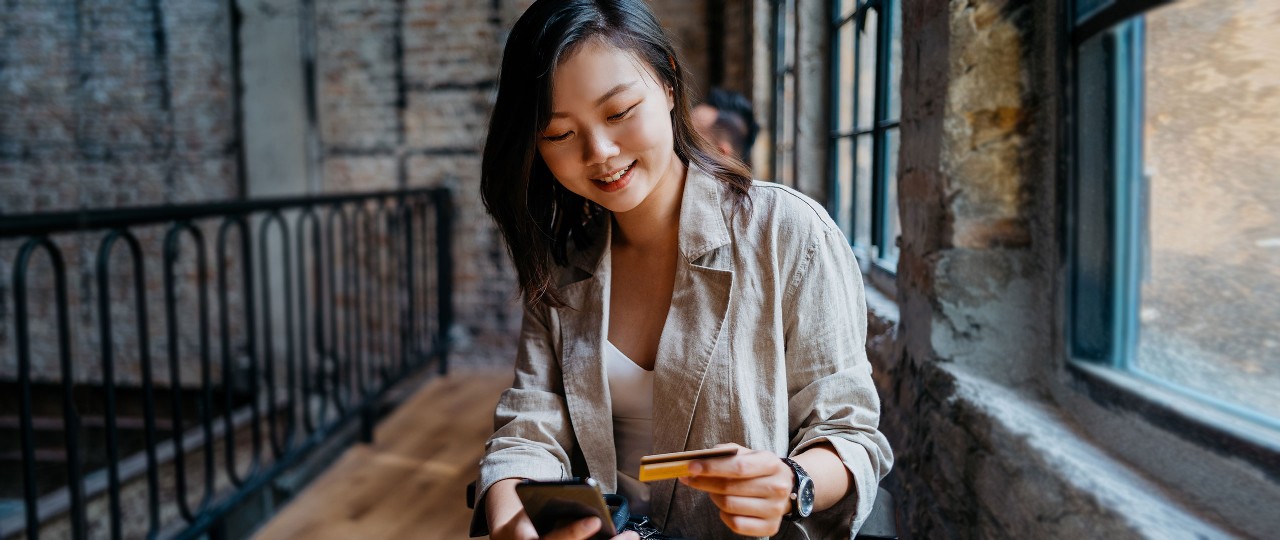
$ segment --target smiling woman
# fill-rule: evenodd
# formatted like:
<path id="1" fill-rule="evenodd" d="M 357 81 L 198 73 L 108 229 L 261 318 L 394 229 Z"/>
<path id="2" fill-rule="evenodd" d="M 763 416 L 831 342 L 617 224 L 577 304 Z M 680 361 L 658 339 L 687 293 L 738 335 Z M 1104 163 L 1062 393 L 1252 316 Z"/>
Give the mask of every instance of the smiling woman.
<path id="1" fill-rule="evenodd" d="M 678 192 L 686 168 L 674 151 L 671 112 L 674 108 L 673 90 L 662 84 L 634 53 L 612 46 L 599 37 L 581 45 L 578 51 L 557 67 L 552 89 L 553 103 L 552 117 L 537 145 L 538 151 L 551 173 L 570 191 L 612 212 L 623 213 L 637 209 L 650 194 L 660 190 L 668 195 L 661 199 L 671 200 L 670 193 Z"/>
<path id="2" fill-rule="evenodd" d="M 739 162 L 722 156 L 693 130 L 680 58 L 642 0 L 535 1 L 513 28 L 505 48 L 498 94 L 483 157 L 481 195 L 503 234 L 517 269 L 525 308 L 513 386 L 502 395 L 481 467 L 473 532 L 499 539 L 538 537 L 514 489 L 521 479 L 550 480 L 592 476 L 603 490 L 624 495 L 634 516 L 622 537 L 635 538 L 636 523 L 655 524 L 668 534 L 699 538 L 793 534 L 809 538 L 849 538 L 866 519 L 893 457 L 878 428 L 879 404 L 865 352 L 866 310 L 860 274 L 848 242 L 820 205 L 792 189 L 753 180 Z M 690 461 L 685 478 L 638 481 L 642 456 L 708 448 L 732 448 L 733 456 Z M 549 538 L 589 538 L 605 525 L 592 518 L 550 533 Z"/>

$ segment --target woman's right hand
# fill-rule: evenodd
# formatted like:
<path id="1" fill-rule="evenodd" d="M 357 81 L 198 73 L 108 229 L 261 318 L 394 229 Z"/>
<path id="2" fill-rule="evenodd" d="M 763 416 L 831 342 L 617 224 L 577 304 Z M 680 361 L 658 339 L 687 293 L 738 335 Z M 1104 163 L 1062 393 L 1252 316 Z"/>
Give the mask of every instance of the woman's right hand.
<path id="1" fill-rule="evenodd" d="M 489 490 L 485 498 L 486 509 L 490 522 L 490 539 L 495 540 L 538 540 L 539 536 L 515 493 L 514 487 L 520 479 L 507 479 L 495 483 Z M 547 535 L 543 540 L 588 540 L 601 528 L 600 518 L 590 517 L 567 524 Z M 628 531 L 614 537 L 614 540 L 639 540 L 639 535 L 633 531 Z"/>

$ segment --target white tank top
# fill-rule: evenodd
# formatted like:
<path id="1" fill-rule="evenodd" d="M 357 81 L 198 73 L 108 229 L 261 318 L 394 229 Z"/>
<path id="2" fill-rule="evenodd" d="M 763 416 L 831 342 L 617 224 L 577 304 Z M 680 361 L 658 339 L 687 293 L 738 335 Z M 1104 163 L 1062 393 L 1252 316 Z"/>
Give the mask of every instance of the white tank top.
<path id="1" fill-rule="evenodd" d="M 640 458 L 652 452 L 653 384 L 654 373 L 640 367 L 606 339 L 604 351 L 607 378 L 611 399 L 615 447 L 618 470 L 618 492 L 629 500 L 631 514 L 636 515 L 649 515 L 649 486 L 637 480 Z"/>

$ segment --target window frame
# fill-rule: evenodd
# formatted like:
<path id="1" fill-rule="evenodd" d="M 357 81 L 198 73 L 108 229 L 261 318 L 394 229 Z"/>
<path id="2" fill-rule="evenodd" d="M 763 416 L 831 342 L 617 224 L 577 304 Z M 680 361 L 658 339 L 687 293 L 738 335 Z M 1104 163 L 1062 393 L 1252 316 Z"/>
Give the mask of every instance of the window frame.
<path id="1" fill-rule="evenodd" d="M 1129 360 L 1137 353 L 1141 279 L 1146 268 L 1149 246 L 1146 227 L 1148 185 L 1143 171 L 1144 23 L 1134 17 L 1169 4 L 1175 0 L 1099 0 L 1086 12 L 1076 10 L 1085 0 L 1063 0 L 1062 7 L 1065 54 L 1062 68 L 1064 95 L 1062 115 L 1063 168 L 1066 172 L 1064 216 L 1061 227 L 1063 243 L 1063 348 L 1065 368 L 1078 392 L 1104 407 L 1132 413 L 1175 436 L 1228 457 L 1242 460 L 1267 471 L 1280 471 L 1280 419 L 1269 418 L 1159 378 L 1129 369 Z M 1108 128 L 1108 140 L 1092 151 L 1103 151 L 1102 177 L 1084 178 L 1081 162 L 1087 155 L 1080 137 L 1085 131 L 1081 101 L 1088 67 L 1081 61 L 1081 51 L 1093 38 L 1104 39 L 1106 110 L 1101 113 Z M 1109 280 L 1103 292 L 1085 292 L 1079 267 L 1081 232 L 1086 226 L 1105 227 Z M 1102 328 L 1082 330 L 1077 323 L 1079 303 L 1083 294 L 1093 294 L 1104 312 Z M 1083 212 L 1080 200 L 1088 184 L 1101 184 L 1107 196 L 1107 212 Z M 1106 344 L 1087 354 L 1079 351 L 1077 340 L 1086 334 Z"/>
<path id="2" fill-rule="evenodd" d="M 827 210 L 838 224 L 847 224 L 851 233 L 848 239 L 856 255 L 863 263 L 864 271 L 881 289 L 891 289 L 898 260 L 896 238 L 890 238 L 890 219 L 897 218 L 897 212 L 889 207 L 890 182 L 897 182 L 897 171 L 888 171 L 890 145 L 887 140 L 892 132 L 900 133 L 901 108 L 896 117 L 889 117 L 889 99 L 892 88 L 892 44 L 894 37 L 894 17 L 902 14 L 893 8 L 902 0 L 834 0 L 831 4 L 828 114 L 831 128 L 828 134 Z M 861 32 L 867 11 L 875 10 L 875 75 L 871 122 L 864 122 L 859 117 L 860 72 L 861 52 L 867 39 Z M 871 137 L 869 245 L 859 244 L 857 227 L 859 202 L 857 198 L 858 143 L 859 137 Z M 841 89 L 840 84 L 840 68 L 845 54 L 852 54 L 853 82 L 851 88 Z M 840 125 L 842 91 L 851 93 L 852 125 L 844 130 Z M 841 203 L 841 176 L 850 176 L 851 200 L 848 216 L 844 215 Z M 840 142 L 851 139 L 850 171 L 842 171 L 839 167 Z M 854 33 L 852 51 L 841 51 L 840 31 L 848 25 Z M 854 2 L 854 10 L 843 16 L 845 2 Z M 901 85 L 899 81 L 898 93 L 901 104 Z"/>
<path id="3" fill-rule="evenodd" d="M 797 16 L 797 0 L 769 0 L 771 20 L 770 49 L 770 121 L 771 153 L 769 163 L 770 178 L 775 182 L 795 187 L 795 163 L 794 154 L 795 128 L 795 87 L 796 67 L 795 40 Z M 788 81 L 792 86 L 791 100 L 786 100 Z M 788 103 L 792 114 L 788 116 Z M 788 130 L 789 124 L 794 129 Z"/>

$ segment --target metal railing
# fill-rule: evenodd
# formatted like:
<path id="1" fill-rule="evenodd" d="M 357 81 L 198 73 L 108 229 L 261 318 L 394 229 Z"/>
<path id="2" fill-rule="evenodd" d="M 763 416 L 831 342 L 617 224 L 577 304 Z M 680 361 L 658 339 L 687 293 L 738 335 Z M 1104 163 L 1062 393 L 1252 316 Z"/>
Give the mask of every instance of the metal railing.
<path id="1" fill-rule="evenodd" d="M 444 188 L 348 195 L 0 216 L 0 247 L 12 248 L 12 337 L 17 373 L 1 374 L 16 391 L 21 467 L 22 514 L 8 516 L 0 537 L 24 531 L 27 538 L 39 538 L 45 523 L 61 519 L 65 528 L 47 533 L 85 539 L 90 525 L 89 506 L 106 502 L 109 536 L 224 537 L 226 515 L 353 421 L 361 422 L 361 437 L 371 441 L 377 406 L 395 383 L 435 362 L 441 374 L 447 369 L 448 332 L 452 319 L 451 196 Z M 41 485 L 49 466 L 38 464 L 39 425 L 53 424 L 61 416 L 61 448 L 39 451 L 60 458 L 62 486 Z M 91 443 L 85 440 L 85 385 L 94 387 L 99 433 Z M 122 425 L 132 418 L 135 455 L 127 459 Z M 67 252 L 84 260 L 78 275 L 68 276 Z M 33 358 L 33 329 L 42 335 L 43 358 Z M 78 296 L 69 293 L 69 281 L 81 281 Z M 168 377 L 156 381 L 155 370 L 167 367 Z M 132 384 L 116 380 L 128 367 Z M 41 258 L 47 273 L 30 270 Z M 176 504 L 179 519 L 165 519 Z M 106 454 L 88 461 L 86 451 Z M 83 314 L 73 327 L 72 313 Z"/>

